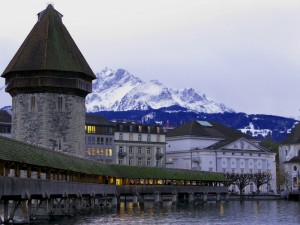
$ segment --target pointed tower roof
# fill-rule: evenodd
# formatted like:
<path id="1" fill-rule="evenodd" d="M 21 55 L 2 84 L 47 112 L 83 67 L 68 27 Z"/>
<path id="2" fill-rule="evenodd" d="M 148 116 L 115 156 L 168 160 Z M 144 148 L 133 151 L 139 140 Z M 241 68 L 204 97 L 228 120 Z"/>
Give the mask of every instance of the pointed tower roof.
<path id="1" fill-rule="evenodd" d="M 53 6 L 49 4 L 46 9 L 38 14 L 38 20 L 33 28 L 19 49 L 1 76 L 7 78 L 10 73 L 32 71 L 61 71 L 81 73 L 93 79 L 96 78 L 94 74 L 64 25 L 62 22 L 62 14 L 55 10 Z"/>

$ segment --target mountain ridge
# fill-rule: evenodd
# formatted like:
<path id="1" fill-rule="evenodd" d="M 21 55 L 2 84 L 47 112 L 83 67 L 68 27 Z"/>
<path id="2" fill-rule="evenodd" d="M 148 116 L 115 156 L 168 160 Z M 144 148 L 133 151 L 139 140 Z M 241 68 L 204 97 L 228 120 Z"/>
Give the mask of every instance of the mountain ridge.
<path id="1" fill-rule="evenodd" d="M 157 109 L 174 105 L 182 106 L 192 111 L 198 112 L 213 113 L 234 112 L 234 110 L 221 103 L 206 97 L 206 95 L 196 91 L 192 88 L 177 89 L 169 88 L 157 80 L 143 81 L 139 78 L 134 76 L 124 69 L 118 69 L 114 71 L 108 68 L 104 68 L 101 72 L 96 74 L 97 79 L 93 83 L 93 93 L 89 94 L 86 99 L 86 104 L 87 112 L 112 111 L 144 110 L 151 109 Z"/>

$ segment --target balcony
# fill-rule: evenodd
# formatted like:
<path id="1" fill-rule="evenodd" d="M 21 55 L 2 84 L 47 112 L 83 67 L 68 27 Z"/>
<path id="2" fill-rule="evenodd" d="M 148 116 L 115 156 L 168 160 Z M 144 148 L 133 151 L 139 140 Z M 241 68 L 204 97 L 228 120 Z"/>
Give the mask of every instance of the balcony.
<path id="1" fill-rule="evenodd" d="M 192 160 L 192 162 L 198 163 L 202 162 L 201 161 L 200 157 L 193 157 Z"/>
<path id="2" fill-rule="evenodd" d="M 163 153 L 157 152 L 156 154 L 156 158 L 157 160 L 161 159 L 164 155 Z"/>
<path id="3" fill-rule="evenodd" d="M 120 158 L 124 158 L 127 154 L 126 152 L 119 151 L 118 154 L 119 159 Z"/>

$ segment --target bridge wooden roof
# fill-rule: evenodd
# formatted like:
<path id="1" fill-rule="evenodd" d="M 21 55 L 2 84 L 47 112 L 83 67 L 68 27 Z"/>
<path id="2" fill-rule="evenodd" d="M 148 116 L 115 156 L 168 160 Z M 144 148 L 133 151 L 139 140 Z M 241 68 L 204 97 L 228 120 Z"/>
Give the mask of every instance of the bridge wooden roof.
<path id="1" fill-rule="evenodd" d="M 32 165 L 50 168 L 93 175 L 109 176 L 118 178 L 145 179 L 159 179 L 182 180 L 207 181 L 225 181 L 226 179 L 223 175 L 216 173 L 188 170 L 163 168 L 147 167 L 140 167 L 105 164 L 98 162 L 72 156 L 56 151 L 36 146 L 0 136 L 0 160 L 4 161 L 29 164 Z"/>

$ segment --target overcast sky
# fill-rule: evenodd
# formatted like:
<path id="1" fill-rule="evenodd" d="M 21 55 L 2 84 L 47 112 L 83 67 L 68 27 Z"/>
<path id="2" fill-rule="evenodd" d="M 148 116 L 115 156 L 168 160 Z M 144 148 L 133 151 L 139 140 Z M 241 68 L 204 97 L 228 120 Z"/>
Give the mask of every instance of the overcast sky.
<path id="1" fill-rule="evenodd" d="M 300 118 L 300 98 L 298 94 L 300 90 L 300 0 L 294 0 L 147 0 L 81 0 L 75 1 L 65 0 L 53 1 L 54 8 L 64 15 L 63 22 L 94 72 L 96 73 L 107 67 L 112 69 L 123 68 L 145 81 L 156 79 L 169 87 L 178 88 L 193 88 L 222 103 L 238 112 L 244 112 L 254 114 L 269 114 L 290 117 Z M 7 0 L 1 1 L 0 28 L 0 69 L 2 73 L 13 56 L 37 21 L 37 13 L 45 9 L 49 1 L 35 0 Z M 11 98 L 1 90 L 0 95 L 0 106 L 11 105 Z M 4 86 L 4 79 L 0 77 L 0 87 Z"/>

